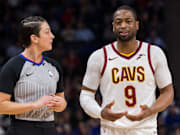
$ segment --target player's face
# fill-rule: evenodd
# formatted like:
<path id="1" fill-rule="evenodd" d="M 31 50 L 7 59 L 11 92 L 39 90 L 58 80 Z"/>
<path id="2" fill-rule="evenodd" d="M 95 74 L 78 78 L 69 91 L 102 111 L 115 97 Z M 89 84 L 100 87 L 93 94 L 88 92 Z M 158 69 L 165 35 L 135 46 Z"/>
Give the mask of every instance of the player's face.
<path id="1" fill-rule="evenodd" d="M 51 31 L 49 24 L 46 22 L 42 22 L 41 24 L 38 40 L 38 45 L 40 49 L 40 50 L 44 51 L 48 51 L 52 49 L 52 45 L 54 37 L 53 33 Z"/>
<path id="2" fill-rule="evenodd" d="M 114 16 L 113 23 L 112 22 L 113 26 L 113 31 L 115 34 L 118 40 L 123 41 L 128 41 L 132 39 L 136 36 L 137 31 L 139 28 L 139 22 L 135 20 L 135 18 L 132 12 L 128 10 L 120 10 L 116 12 Z"/>

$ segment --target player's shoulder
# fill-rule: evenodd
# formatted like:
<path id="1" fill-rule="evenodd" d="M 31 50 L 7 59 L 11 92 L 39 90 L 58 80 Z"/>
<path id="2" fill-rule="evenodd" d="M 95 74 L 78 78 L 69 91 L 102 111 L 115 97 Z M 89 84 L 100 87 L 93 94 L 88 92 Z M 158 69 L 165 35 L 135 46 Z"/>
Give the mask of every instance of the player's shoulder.
<path id="1" fill-rule="evenodd" d="M 153 60 L 164 59 L 166 56 L 164 50 L 157 45 L 146 42 L 144 42 L 145 44 L 143 45 L 146 45 L 150 47 L 150 52 L 149 50 L 150 54 L 150 55 Z"/>
<path id="2" fill-rule="evenodd" d="M 104 55 L 103 50 L 104 49 L 100 48 L 96 50 L 90 54 L 89 59 L 99 59 Z"/>
<path id="3" fill-rule="evenodd" d="M 163 49 L 158 46 L 159 45 L 152 44 L 150 49 L 152 50 L 150 50 L 152 55 L 157 56 L 164 55 L 164 53 Z"/>
<path id="4" fill-rule="evenodd" d="M 91 57 L 100 57 L 104 56 L 104 49 L 107 51 L 108 48 L 111 47 L 111 44 L 107 44 L 98 49 L 93 52 L 90 56 Z"/>
<path id="5" fill-rule="evenodd" d="M 151 45 L 151 50 L 154 51 L 163 51 L 158 45 L 152 44 Z"/>
<path id="6" fill-rule="evenodd" d="M 150 46 L 150 50 L 152 53 L 156 53 L 160 52 L 160 53 L 164 51 L 157 45 L 149 43 L 150 42 L 140 41 L 144 44 L 143 45 L 148 47 L 149 46 Z"/>

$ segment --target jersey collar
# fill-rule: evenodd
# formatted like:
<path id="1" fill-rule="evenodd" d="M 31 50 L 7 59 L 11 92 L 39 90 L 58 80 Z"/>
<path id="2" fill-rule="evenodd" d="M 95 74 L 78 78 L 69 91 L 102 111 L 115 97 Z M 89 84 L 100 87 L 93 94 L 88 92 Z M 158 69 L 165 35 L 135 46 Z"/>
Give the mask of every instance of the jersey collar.
<path id="1" fill-rule="evenodd" d="M 40 66 L 43 62 L 44 61 L 44 57 L 42 55 L 42 58 L 40 62 L 41 63 L 37 63 L 29 59 L 23 55 L 21 54 L 18 55 L 23 58 L 25 60 L 38 66 Z"/>
<path id="2" fill-rule="evenodd" d="M 115 42 L 111 43 L 111 45 L 113 49 L 115 52 L 116 53 L 120 56 L 126 59 L 130 59 L 131 58 L 135 55 L 137 54 L 137 53 L 140 49 L 142 45 L 142 41 L 138 41 L 138 47 L 135 52 L 134 54 L 133 52 L 133 54 L 129 56 L 125 56 L 125 55 L 119 53 L 119 52 L 116 48 L 114 44 L 115 43 L 117 42 Z"/>

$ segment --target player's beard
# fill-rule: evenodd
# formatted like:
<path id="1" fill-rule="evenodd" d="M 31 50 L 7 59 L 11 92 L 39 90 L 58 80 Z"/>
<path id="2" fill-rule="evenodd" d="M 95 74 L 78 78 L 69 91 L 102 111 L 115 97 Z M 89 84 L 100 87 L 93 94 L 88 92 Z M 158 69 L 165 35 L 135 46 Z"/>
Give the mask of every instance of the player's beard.
<path id="1" fill-rule="evenodd" d="M 119 35 L 121 34 L 119 32 L 115 32 L 115 35 L 118 40 L 122 42 L 126 42 L 129 41 L 135 37 L 137 32 L 135 31 L 134 31 L 126 36 Z"/>

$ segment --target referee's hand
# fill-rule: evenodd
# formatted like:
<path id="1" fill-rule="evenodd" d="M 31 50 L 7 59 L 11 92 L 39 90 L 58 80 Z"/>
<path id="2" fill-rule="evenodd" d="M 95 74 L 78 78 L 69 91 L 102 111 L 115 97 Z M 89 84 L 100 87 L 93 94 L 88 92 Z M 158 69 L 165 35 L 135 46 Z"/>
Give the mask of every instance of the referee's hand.
<path id="1" fill-rule="evenodd" d="M 51 100 L 52 102 L 53 98 L 52 96 L 44 96 L 42 97 L 38 100 L 34 102 L 33 103 L 34 109 L 39 109 L 47 105 L 48 103 L 49 105 Z"/>
<path id="2" fill-rule="evenodd" d="M 107 120 L 114 121 L 121 118 L 122 117 L 128 113 L 126 112 L 115 113 L 111 111 L 111 107 L 114 105 L 115 101 L 110 102 L 112 103 L 106 105 L 102 110 L 101 112 L 101 116 L 102 118 Z"/>
<path id="3" fill-rule="evenodd" d="M 67 104 L 64 98 L 63 97 L 52 94 L 51 95 L 53 98 L 54 99 L 50 101 L 51 106 L 48 106 L 48 109 L 52 111 L 61 112 L 66 108 Z"/>

